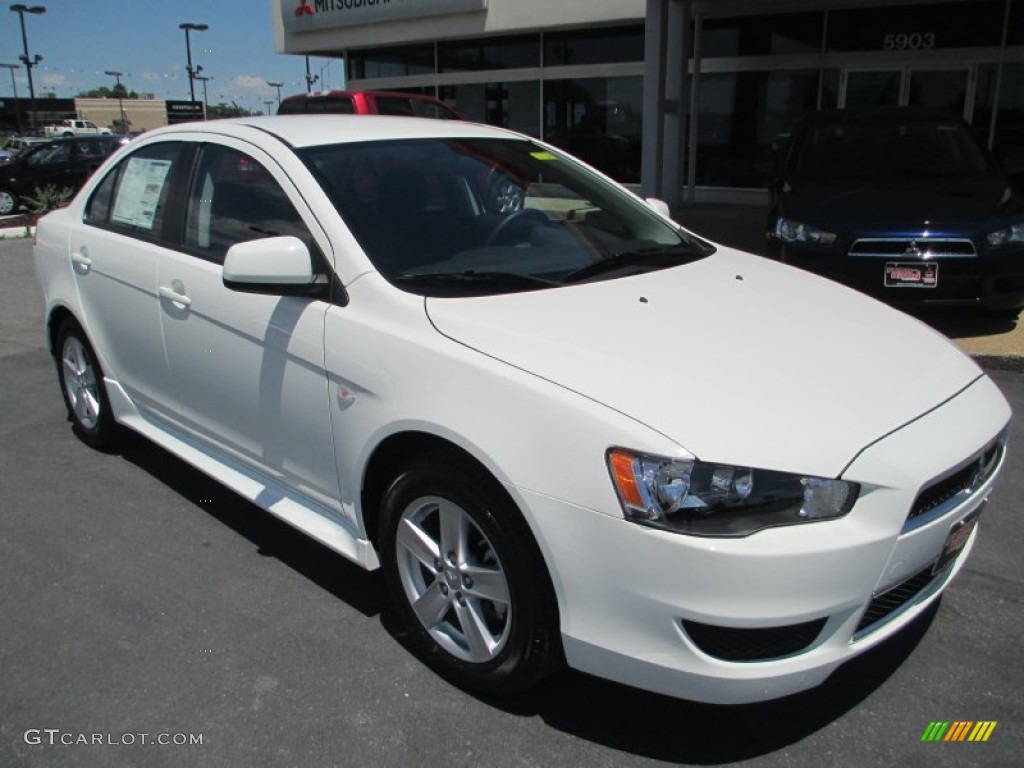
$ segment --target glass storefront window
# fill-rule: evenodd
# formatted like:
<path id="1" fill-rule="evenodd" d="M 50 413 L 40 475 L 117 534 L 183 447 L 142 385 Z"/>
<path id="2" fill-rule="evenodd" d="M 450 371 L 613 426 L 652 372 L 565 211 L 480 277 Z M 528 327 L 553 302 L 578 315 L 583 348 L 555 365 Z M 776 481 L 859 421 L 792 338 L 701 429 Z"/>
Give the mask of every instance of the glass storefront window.
<path id="1" fill-rule="evenodd" d="M 540 116 L 540 83 L 536 81 L 505 83 L 479 83 L 440 87 L 440 98 L 455 109 L 468 120 L 503 127 L 537 137 L 539 136 Z"/>
<path id="2" fill-rule="evenodd" d="M 1024 63 L 1010 63 L 1004 65 L 1001 82 L 993 147 L 1009 169 L 1024 173 Z M 986 65 L 979 68 L 979 81 L 976 93 L 973 127 L 981 141 L 987 146 L 990 133 L 996 82 L 996 65 Z"/>
<path id="3" fill-rule="evenodd" d="M 818 53 L 821 49 L 824 14 L 819 12 L 763 15 L 742 18 L 712 19 L 704 21 L 702 30 L 701 57 L 726 57 Z"/>
<path id="4" fill-rule="evenodd" d="M 484 40 L 457 41 L 441 42 L 438 46 L 439 72 L 459 72 L 540 67 L 540 35 L 525 36 L 488 38 Z"/>
<path id="5" fill-rule="evenodd" d="M 547 81 L 544 85 L 544 139 L 572 153 L 620 182 L 636 183 L 640 181 L 642 124 L 642 77 L 572 79 Z"/>
<path id="6" fill-rule="evenodd" d="M 767 187 L 774 173 L 777 152 L 787 141 L 794 123 L 804 114 L 816 110 L 818 89 L 818 69 L 757 72 L 716 73 L 701 75 L 699 89 L 697 183 L 701 185 L 732 187 Z"/>
<path id="7" fill-rule="evenodd" d="M 418 45 L 350 51 L 347 56 L 349 76 L 354 79 L 358 79 L 429 74 L 434 73 L 434 44 L 421 44 Z"/>
<path id="8" fill-rule="evenodd" d="M 546 33 L 544 39 L 544 66 L 550 66 L 611 63 L 640 62 L 644 60 L 644 30 L 642 26 L 611 29 Z"/>
<path id="9" fill-rule="evenodd" d="M 828 51 L 910 51 L 957 47 L 992 46 L 1000 44 L 1005 8 L 1005 0 L 977 0 L 972 2 L 942 3 L 908 6 L 889 6 L 870 8 L 831 10 L 828 17 Z"/>

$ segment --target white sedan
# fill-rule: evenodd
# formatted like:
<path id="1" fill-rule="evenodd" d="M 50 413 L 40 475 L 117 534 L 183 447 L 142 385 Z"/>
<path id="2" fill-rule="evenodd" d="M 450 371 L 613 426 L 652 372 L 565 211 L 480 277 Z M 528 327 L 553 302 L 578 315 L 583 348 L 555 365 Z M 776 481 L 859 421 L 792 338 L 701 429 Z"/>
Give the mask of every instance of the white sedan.
<path id="1" fill-rule="evenodd" d="M 643 200 L 549 145 L 503 130 L 460 122 L 365 117 L 293 116 L 215 121 L 150 131 L 107 160 L 70 205 L 40 220 L 34 257 L 46 306 L 47 332 L 73 429 L 89 445 L 108 446 L 128 427 L 367 569 L 379 568 L 423 659 L 460 686 L 497 693 L 523 691 L 562 664 L 635 686 L 693 700 L 734 703 L 774 698 L 817 685 L 843 662 L 899 631 L 936 600 L 970 555 L 980 513 L 1003 462 L 1009 407 L 990 379 L 949 341 L 905 315 L 813 275 L 701 240 L 665 217 L 663 203 Z M 494 189 L 508 190 L 516 205 L 495 205 Z"/>

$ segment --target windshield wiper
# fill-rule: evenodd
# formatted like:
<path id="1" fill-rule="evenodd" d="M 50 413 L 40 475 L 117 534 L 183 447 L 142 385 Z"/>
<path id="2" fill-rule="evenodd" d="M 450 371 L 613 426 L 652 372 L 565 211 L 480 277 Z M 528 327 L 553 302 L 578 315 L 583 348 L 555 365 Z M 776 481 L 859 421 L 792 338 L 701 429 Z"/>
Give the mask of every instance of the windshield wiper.
<path id="1" fill-rule="evenodd" d="M 404 273 L 395 277 L 395 281 L 408 282 L 462 284 L 503 284 L 526 285 L 532 287 L 542 286 L 546 287 L 563 285 L 559 282 L 523 273 L 502 271 L 480 270 L 469 269 L 455 272 Z"/>
<path id="2" fill-rule="evenodd" d="M 629 267 L 640 267 L 655 266 L 660 267 L 675 266 L 699 260 L 709 255 L 711 251 L 704 252 L 691 246 L 660 246 L 623 251 L 601 260 L 572 271 L 563 277 L 563 282 L 567 283 L 578 282 Z"/>

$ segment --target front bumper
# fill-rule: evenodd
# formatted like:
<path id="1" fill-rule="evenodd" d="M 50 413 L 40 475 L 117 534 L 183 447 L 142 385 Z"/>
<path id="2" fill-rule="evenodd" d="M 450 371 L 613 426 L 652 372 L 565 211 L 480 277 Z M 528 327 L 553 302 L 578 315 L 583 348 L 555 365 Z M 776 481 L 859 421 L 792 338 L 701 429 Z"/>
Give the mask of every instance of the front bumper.
<path id="1" fill-rule="evenodd" d="M 1024 248 L 1014 248 L 995 254 L 989 253 L 963 258 L 934 258 L 930 262 L 900 255 L 885 257 L 848 255 L 840 244 L 834 249 L 803 248 L 792 244 L 782 244 L 779 251 L 782 261 L 838 282 L 893 305 L 927 305 L 978 306 L 990 309 L 1018 309 L 1024 306 Z M 938 264 L 938 280 L 936 287 L 886 287 L 884 272 L 887 262 L 927 264 Z"/>
<path id="2" fill-rule="evenodd" d="M 840 520 L 765 530 L 743 539 L 696 538 L 650 529 L 520 489 L 514 489 L 530 511 L 559 596 L 564 647 L 569 664 L 582 671 L 671 696 L 715 703 L 742 703 L 776 698 L 819 685 L 842 663 L 902 629 L 934 601 L 964 563 L 978 533 L 972 532 L 959 556 L 932 578 L 928 570 L 941 553 L 953 526 L 983 506 L 998 470 L 939 516 L 913 528 L 906 527 L 908 513 L 920 489 L 983 450 L 1007 423 L 1009 411 L 994 385 L 984 376 L 953 400 L 863 451 L 842 476 L 863 483 L 864 491 L 851 513 Z M 922 572 L 929 573 L 924 584 L 915 584 L 898 606 L 869 626 L 862 623 L 867 611 Z M 768 657 L 739 660 L 720 650 L 738 637 L 764 642 Z M 709 646 L 708 636 L 693 633 L 694 626 L 711 627 L 712 644 L 717 633 L 726 644 Z M 770 649 L 786 648 L 780 656 Z"/>

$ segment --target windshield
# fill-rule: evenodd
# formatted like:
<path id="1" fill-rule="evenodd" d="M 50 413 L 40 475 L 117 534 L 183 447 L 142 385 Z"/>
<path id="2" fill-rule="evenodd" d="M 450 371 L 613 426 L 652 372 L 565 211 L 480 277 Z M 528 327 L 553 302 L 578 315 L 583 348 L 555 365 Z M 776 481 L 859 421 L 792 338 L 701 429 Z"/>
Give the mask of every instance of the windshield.
<path id="1" fill-rule="evenodd" d="M 805 134 L 795 159 L 795 170 L 798 175 L 840 178 L 875 176 L 919 177 L 924 176 L 969 176 L 985 173 L 989 166 L 986 156 L 962 124 L 954 120 L 928 120 L 919 118 L 902 120 L 833 122 L 812 125 Z"/>
<path id="2" fill-rule="evenodd" d="M 475 295 L 550 288 L 570 283 L 609 278 L 681 264 L 710 254 L 714 249 L 658 216 L 642 202 L 563 155 L 524 139 L 428 139 L 329 145 L 300 152 L 382 276 L 405 290 L 423 295 Z"/>

